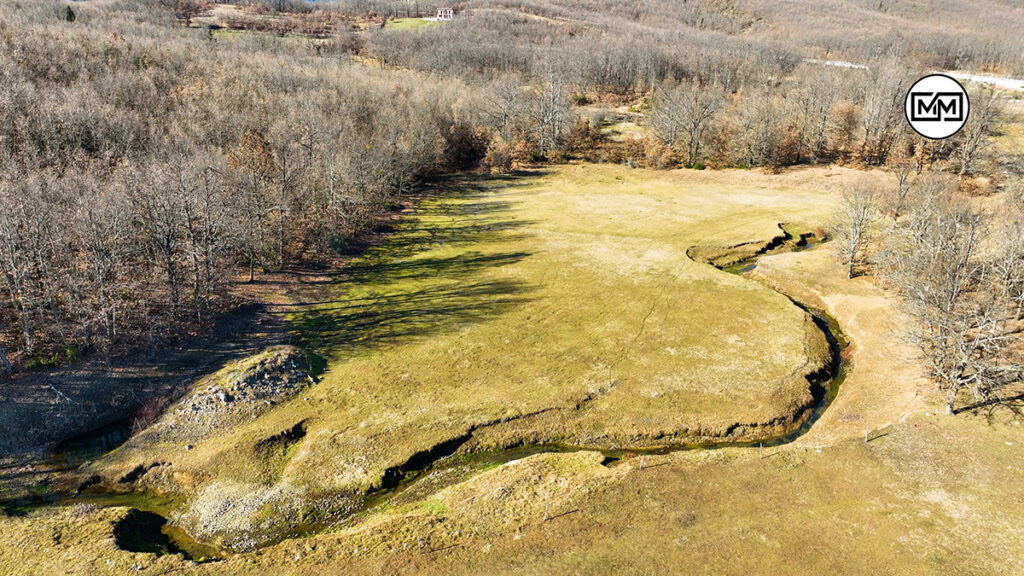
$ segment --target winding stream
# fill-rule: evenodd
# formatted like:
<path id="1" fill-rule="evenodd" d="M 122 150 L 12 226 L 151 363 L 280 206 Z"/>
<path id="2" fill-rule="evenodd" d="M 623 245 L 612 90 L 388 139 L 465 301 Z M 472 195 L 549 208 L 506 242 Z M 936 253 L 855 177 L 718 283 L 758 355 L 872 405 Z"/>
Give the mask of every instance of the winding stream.
<path id="1" fill-rule="evenodd" d="M 311 519 L 273 540 L 270 544 L 344 526 L 386 504 L 425 498 L 439 490 L 463 481 L 484 470 L 536 454 L 584 451 L 599 451 L 604 455 L 606 465 L 613 466 L 622 461 L 644 455 L 657 455 L 690 450 L 712 450 L 730 447 L 772 447 L 787 444 L 804 435 L 830 406 L 851 366 L 841 353 L 847 344 L 836 320 L 823 311 L 810 308 L 790 298 L 793 303 L 811 315 L 816 325 L 825 335 L 832 352 L 828 377 L 809 382 L 815 403 L 798 428 L 788 432 L 756 441 L 723 441 L 675 444 L 656 447 L 607 449 L 565 444 L 529 445 L 491 451 L 459 453 L 460 443 L 433 455 L 420 467 L 403 469 L 382 488 L 367 495 L 358 511 L 343 519 Z M 36 508 L 87 504 L 103 507 L 127 507 L 134 510 L 114 528 L 115 542 L 124 550 L 162 554 L 182 554 L 185 558 L 196 561 L 215 561 L 231 555 L 229 551 L 196 541 L 185 530 L 166 522 L 184 502 L 179 496 L 142 493 L 112 493 L 95 486 L 72 494 L 52 493 L 0 503 L 8 515 L 23 515 Z M 128 435 L 115 424 L 63 443 L 51 458 L 65 466 L 76 466 L 108 452 L 127 440 Z M 740 276 L 754 269 L 760 256 L 811 248 L 821 241 L 807 235 L 794 237 L 783 229 L 784 239 L 751 256 L 717 268 Z"/>

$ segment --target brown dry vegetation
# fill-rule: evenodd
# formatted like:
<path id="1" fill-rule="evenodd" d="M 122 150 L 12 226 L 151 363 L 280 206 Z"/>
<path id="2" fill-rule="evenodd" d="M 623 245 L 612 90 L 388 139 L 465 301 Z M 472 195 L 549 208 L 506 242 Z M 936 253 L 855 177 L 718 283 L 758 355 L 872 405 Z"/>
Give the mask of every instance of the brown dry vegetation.
<path id="1" fill-rule="evenodd" d="M 4 7 L 2 34 L 8 86 L 2 144 L 7 177 L 1 184 L 0 238 L 4 243 L 0 344 L 15 369 L 69 363 L 93 353 L 108 357 L 140 348 L 153 350 L 209 327 L 231 305 L 228 295 L 239 266 L 251 277 L 342 250 L 403 194 L 437 174 L 483 165 L 501 171 L 514 164 L 571 157 L 660 168 L 679 166 L 781 166 L 817 162 L 885 164 L 891 156 L 912 156 L 920 169 L 957 157 L 959 174 L 999 174 L 1005 161 L 976 147 L 977 138 L 931 146 L 902 127 L 898 102 L 907 78 L 931 64 L 914 57 L 914 41 L 888 36 L 883 49 L 844 45 L 830 56 L 861 60 L 869 70 L 839 70 L 800 62 L 811 50 L 779 30 L 786 9 L 721 2 L 635 8 L 619 2 L 597 12 L 590 4 L 526 3 L 513 8 L 483 2 L 446 25 L 399 30 L 364 26 L 390 10 L 388 2 L 355 2 L 323 7 L 282 1 L 229 5 L 153 2 L 78 4 L 71 22 L 64 7 L 51 3 Z M 635 119 L 660 136 L 608 144 L 599 134 L 611 117 L 571 107 L 594 98 L 635 104 Z M 1013 69 L 1011 60 L 994 62 L 992 53 L 1013 54 L 999 39 L 1003 23 L 978 18 L 974 40 L 958 40 L 956 67 Z M 713 102 L 699 128 L 680 129 L 654 119 L 693 117 L 670 110 L 697 94 Z M 195 26 L 243 18 L 285 35 L 200 30 L 175 24 L 195 17 Z M 829 32 L 827 13 L 806 9 L 809 27 L 819 18 Z M 925 14 L 931 23 L 948 15 L 938 8 Z M 945 38 L 940 31 L 921 31 L 921 38 Z M 676 24 L 693 35 L 673 33 Z"/>
<path id="2" fill-rule="evenodd" d="M 0 475 L 0 572 L 24 574 L 613 573 L 1024 573 L 1019 373 L 1000 363 L 999 397 L 975 385 L 975 402 L 944 418 L 918 347 L 904 337 L 921 324 L 904 303 L 892 249 L 871 233 L 900 231 L 937 172 L 958 175 L 949 197 L 1002 212 L 981 222 L 1008 231 L 1004 278 L 992 285 L 986 258 L 968 280 L 1020 297 L 1021 135 L 1019 101 L 972 84 L 973 124 L 951 141 L 926 142 L 903 126 L 901 101 L 908 81 L 925 69 L 1021 74 L 1021 8 L 1004 2 L 739 1 L 477 1 L 450 23 L 395 22 L 399 3 L 379 0 L 330 3 L 113 0 L 0 6 L 0 164 L 0 357 L 3 452 L 18 454 L 134 412 L 137 435 L 115 451 L 72 471 L 77 461 L 21 459 Z M 779 446 L 636 452 L 696 442 L 767 440 L 799 427 L 816 401 L 812 384 L 832 359 L 825 335 L 796 303 L 829 313 L 845 334 L 850 369 L 837 396 L 805 435 Z M 788 234 L 825 233 L 843 194 L 857 187 L 891 222 L 865 210 L 843 267 L 827 248 L 761 256 L 754 271 L 738 276 L 714 269 L 764 252 Z M 267 313 L 224 317 L 240 300 L 271 302 Z M 867 68 L 823 67 L 805 57 L 850 60 Z M 1010 323 L 1004 350 L 1020 352 L 1018 324 Z M 50 505 L 57 492 L 86 491 Z"/>

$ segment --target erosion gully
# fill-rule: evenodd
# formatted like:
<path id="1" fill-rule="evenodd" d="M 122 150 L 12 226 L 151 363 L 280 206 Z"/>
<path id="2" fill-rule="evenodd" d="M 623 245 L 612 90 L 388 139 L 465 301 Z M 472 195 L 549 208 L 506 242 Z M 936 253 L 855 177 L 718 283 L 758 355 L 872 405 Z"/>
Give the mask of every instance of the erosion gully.
<path id="1" fill-rule="evenodd" d="M 598 451 L 605 455 L 605 464 L 613 466 L 622 461 L 644 455 L 661 455 L 676 452 L 741 447 L 775 447 L 790 443 L 805 434 L 831 405 L 851 366 L 842 353 L 848 344 L 836 320 L 825 312 L 796 301 L 787 295 L 794 304 L 810 314 L 830 345 L 832 359 L 828 377 L 810 382 L 814 405 L 800 426 L 790 432 L 754 441 L 721 441 L 697 443 L 679 443 L 656 447 L 601 449 L 565 444 L 527 445 L 492 451 L 457 453 L 462 443 L 453 443 L 450 449 L 432 451 L 429 458 L 403 469 L 385 482 L 385 486 L 368 494 L 359 510 L 345 518 L 312 518 L 266 544 L 271 544 L 292 538 L 303 537 L 351 524 L 382 506 L 428 496 L 438 490 L 462 481 L 484 470 L 536 454 L 584 451 Z M 178 554 L 197 562 L 217 561 L 232 555 L 231 551 L 193 539 L 185 530 L 167 521 L 185 503 L 181 496 L 146 493 L 116 493 L 94 486 L 74 493 L 46 492 L 0 503 L 7 515 L 26 515 L 35 509 L 58 506 L 88 505 L 129 508 L 132 512 L 114 528 L 115 543 L 124 550 L 162 554 Z M 131 436 L 129 423 L 116 423 L 61 443 L 43 464 L 61 470 L 73 469 L 89 462 L 116 448 Z M 784 231 L 784 237 L 752 256 L 718 268 L 731 274 L 744 275 L 756 268 L 758 259 L 765 255 L 805 250 L 821 243 L 820 239 L 805 235 L 794 237 Z"/>

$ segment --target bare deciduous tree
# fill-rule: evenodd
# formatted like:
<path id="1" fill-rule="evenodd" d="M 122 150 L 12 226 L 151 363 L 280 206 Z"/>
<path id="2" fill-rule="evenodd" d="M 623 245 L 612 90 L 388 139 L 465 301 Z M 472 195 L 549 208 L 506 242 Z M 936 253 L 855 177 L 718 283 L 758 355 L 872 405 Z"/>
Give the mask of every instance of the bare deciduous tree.
<path id="1" fill-rule="evenodd" d="M 862 114 L 862 134 L 861 157 L 870 164 L 884 164 L 901 133 L 904 95 L 907 75 L 898 58 L 890 57 L 878 60 L 871 65 L 867 81 L 864 86 Z"/>
<path id="2" fill-rule="evenodd" d="M 569 107 L 565 85 L 560 77 L 554 71 L 550 71 L 545 74 L 541 85 L 535 95 L 531 109 L 531 115 L 536 128 L 538 151 L 541 157 L 545 156 L 549 150 L 557 147 L 569 123 Z"/>
<path id="3" fill-rule="evenodd" d="M 835 246 L 848 277 L 853 278 L 866 263 L 868 246 L 871 238 L 872 227 L 877 217 L 878 190 L 874 183 L 863 179 L 843 194 L 834 225 Z"/>
<path id="4" fill-rule="evenodd" d="M 499 134 L 505 142 L 511 142 L 524 111 L 524 100 L 523 83 L 521 79 L 512 77 L 502 77 L 489 85 L 484 91 L 482 99 L 481 113 L 486 123 Z"/>
<path id="5" fill-rule="evenodd" d="M 694 166 L 700 161 L 706 133 L 715 116 L 722 105 L 723 97 L 717 87 L 686 83 L 681 83 L 674 85 L 663 85 L 654 98 L 649 121 L 652 130 L 665 145 L 675 147 L 681 143 L 683 147 L 687 166 Z"/>
<path id="6" fill-rule="evenodd" d="M 1020 211 L 1020 205 L 1015 202 L 1008 203 L 1007 210 L 1010 215 L 1000 226 L 995 236 L 995 243 L 998 247 L 995 251 L 993 265 L 1005 297 L 1010 300 L 1013 311 L 1012 317 L 1014 321 L 1020 321 L 1024 312 L 1024 215 Z"/>
<path id="7" fill-rule="evenodd" d="M 912 157 L 902 153 L 890 160 L 890 167 L 896 179 L 896 186 L 890 190 L 886 197 L 886 207 L 892 220 L 898 220 L 908 206 L 914 176 L 917 170 L 917 164 Z"/>
<path id="8" fill-rule="evenodd" d="M 958 165 L 958 174 L 962 177 L 972 173 L 979 156 L 992 144 L 991 138 L 994 126 L 1000 113 L 1000 106 L 995 91 L 989 88 L 983 88 L 970 95 L 970 113 L 969 118 L 957 136 L 957 145 L 953 153 Z"/>
<path id="9" fill-rule="evenodd" d="M 832 111 L 844 89 L 843 75 L 835 70 L 822 69 L 818 66 L 803 68 L 797 78 L 797 98 L 800 104 L 800 127 L 799 134 L 802 142 L 801 149 L 806 149 L 806 155 L 812 162 L 816 162 L 828 154 L 830 147 L 830 125 L 833 121 Z"/>
<path id="10" fill-rule="evenodd" d="M 1019 281 L 1020 268 L 1001 269 L 981 250 L 987 230 L 986 216 L 958 194 L 952 182 L 943 187 L 929 187 L 929 192 L 897 228 L 894 248 L 887 254 L 887 274 L 905 298 L 907 309 L 914 322 L 909 333 L 923 353 L 930 375 L 945 398 L 946 413 L 954 413 L 960 393 L 968 390 L 978 402 L 988 400 L 1001 388 L 1021 377 L 1021 363 L 1014 346 L 1015 330 L 1013 323 L 1015 308 L 1004 285 Z"/>
<path id="11" fill-rule="evenodd" d="M 740 165 L 751 166 L 778 166 L 781 146 L 785 136 L 785 122 L 787 115 L 781 111 L 785 105 L 784 98 L 761 88 L 740 101 L 735 112 L 734 141 L 734 158 Z"/>
<path id="12" fill-rule="evenodd" d="M 12 373 L 13 369 L 2 346 L 0 346 L 0 364 L 3 368 L 5 372 L 9 374 Z"/>
<path id="13" fill-rule="evenodd" d="M 229 163 L 237 173 L 237 188 L 243 200 L 239 203 L 245 218 L 237 234 L 243 243 L 249 271 L 249 282 L 254 281 L 256 265 L 269 268 L 268 225 L 267 221 L 273 210 L 270 191 L 280 171 L 271 145 L 260 130 L 249 130 L 243 136 L 237 147 L 229 156 Z"/>

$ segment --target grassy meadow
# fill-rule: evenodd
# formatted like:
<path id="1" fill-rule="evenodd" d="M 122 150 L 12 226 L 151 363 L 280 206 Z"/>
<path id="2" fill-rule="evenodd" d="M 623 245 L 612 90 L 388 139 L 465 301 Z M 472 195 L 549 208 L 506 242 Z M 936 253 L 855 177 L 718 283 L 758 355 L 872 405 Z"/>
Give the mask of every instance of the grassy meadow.
<path id="1" fill-rule="evenodd" d="M 427 20 L 420 18 L 396 18 L 387 21 L 385 25 L 386 28 L 394 30 L 417 30 L 423 28 L 436 26 L 441 23 L 437 21 Z"/>
<path id="2" fill-rule="evenodd" d="M 779 222 L 820 223 L 831 207 L 831 191 L 808 183 L 829 172 L 843 178 L 844 170 L 802 170 L 780 178 L 741 172 L 647 172 L 612 166 L 567 165 L 503 177 L 468 177 L 449 184 L 331 282 L 311 287 L 289 318 L 297 342 L 328 364 L 319 383 L 248 422 L 192 443 L 155 441 L 144 433 L 93 467 L 104 477 L 117 478 L 143 463 L 172 462 L 145 476 L 146 486 L 162 490 L 230 494 L 280 485 L 305 496 L 363 493 L 386 484 L 388 476 L 440 448 L 452 450 L 472 435 L 477 449 L 552 442 L 607 448 L 666 444 L 711 439 L 758 439 L 791 426 L 793 413 L 811 401 L 806 377 L 827 362 L 827 344 L 807 315 L 783 296 L 763 285 L 690 260 L 686 251 L 693 246 L 760 246 L 780 234 Z M 272 454 L 259 448 L 265 441 L 302 423 L 305 436 Z M 224 374 L 202 381 L 196 389 L 207 388 Z"/>
<path id="3" fill-rule="evenodd" d="M 205 507 L 236 515 L 254 498 L 258 515 L 274 514 L 275 497 L 361 491 L 380 483 L 386 469 L 471 430 L 489 444 L 559 440 L 604 446 L 714 429 L 720 422 L 760 421 L 777 415 L 805 389 L 793 381 L 809 360 L 804 314 L 768 284 L 835 316 L 850 339 L 853 368 L 834 403 L 810 432 L 795 443 L 768 449 L 736 448 L 629 457 L 610 462 L 594 451 L 527 455 L 505 463 L 458 459 L 338 526 L 212 563 L 120 550 L 109 534 L 128 517 L 126 508 L 62 507 L 0 519 L 0 539 L 32 554 L 0 552 L 0 570 L 18 566 L 26 573 L 163 572 L 210 574 L 457 573 L 585 573 L 610 567 L 625 573 L 703 573 L 741 570 L 750 573 L 1012 573 L 1020 568 L 1020 459 L 1024 436 L 1018 416 L 1003 408 L 951 418 L 940 415 L 911 364 L 894 361 L 905 353 L 890 300 L 866 278 L 846 280 L 827 247 L 766 257 L 744 278 L 687 259 L 688 247 L 763 243 L 778 233 L 777 223 L 822 224 L 839 185 L 861 174 L 837 168 L 796 170 L 773 176 L 755 172 L 650 172 L 569 164 L 542 172 L 463 179 L 424 204 L 334 281 L 310 287 L 290 319 L 301 344 L 327 361 L 321 382 L 249 422 L 185 447 L 134 439 L 95 467 L 112 478 L 144 459 L 168 462 L 145 475 L 146 488 L 186 489 L 193 502 L 177 520 L 185 524 Z M 306 436 L 273 455 L 257 450 L 258 442 L 304 421 Z"/>
<path id="4" fill-rule="evenodd" d="M 1024 77 L 1021 1 L 730 0 L 461 2 L 452 21 L 390 16 L 431 13 L 442 5 L 348 0 L 0 2 L 0 119 L 0 289 L 0 575 L 548 575 L 553 574 L 1024 575 L 1024 314 L 1024 92 L 970 83 L 971 121 L 947 141 L 931 141 L 904 124 L 906 87 L 926 72 Z"/>

